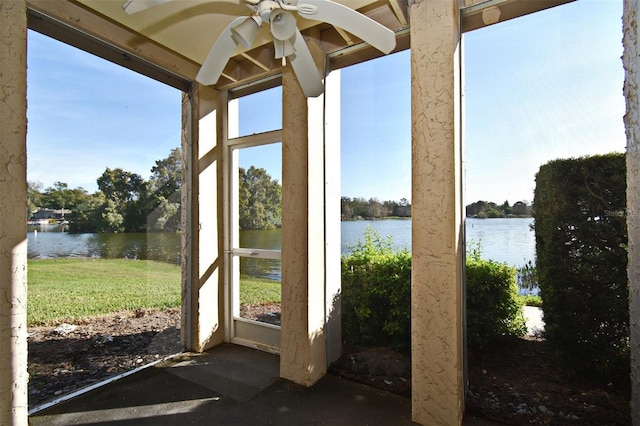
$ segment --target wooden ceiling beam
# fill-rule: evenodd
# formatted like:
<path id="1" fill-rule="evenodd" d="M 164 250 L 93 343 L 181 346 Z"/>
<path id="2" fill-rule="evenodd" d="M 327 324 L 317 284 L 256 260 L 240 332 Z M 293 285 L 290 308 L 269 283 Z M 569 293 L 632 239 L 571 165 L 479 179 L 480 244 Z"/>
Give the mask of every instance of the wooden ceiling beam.
<path id="1" fill-rule="evenodd" d="M 48 36 L 138 72 L 182 90 L 187 90 L 198 71 L 200 65 L 155 42 L 77 3 L 68 1 L 28 0 L 29 16 L 29 27 Z"/>
<path id="2" fill-rule="evenodd" d="M 230 75 L 225 73 L 226 72 L 222 72 L 221 75 L 223 77 L 227 79 L 233 83 L 237 83 L 238 81 L 238 80 Z"/>
<path id="3" fill-rule="evenodd" d="M 344 30 L 338 27 L 333 26 L 335 27 L 334 28 L 337 32 L 342 38 L 346 43 L 348 46 L 352 46 L 354 43 L 354 42 L 350 35 Z"/>
<path id="4" fill-rule="evenodd" d="M 470 5 L 461 9 L 461 28 L 462 32 L 466 32 L 485 27 L 490 25 L 519 17 L 575 1 L 575 0 L 488 0 L 479 2 L 466 0 Z M 498 19 L 488 20 L 484 12 L 492 8 L 498 17 Z"/>
<path id="5" fill-rule="evenodd" d="M 389 0 L 390 5 L 401 26 L 405 27 L 408 26 L 407 13 L 407 3 L 404 1 L 402 1 L 402 5 L 398 0 Z"/>
<path id="6" fill-rule="evenodd" d="M 240 55 L 244 58 L 250 61 L 265 71 L 269 71 L 270 67 L 264 64 L 246 52 L 244 52 Z"/>

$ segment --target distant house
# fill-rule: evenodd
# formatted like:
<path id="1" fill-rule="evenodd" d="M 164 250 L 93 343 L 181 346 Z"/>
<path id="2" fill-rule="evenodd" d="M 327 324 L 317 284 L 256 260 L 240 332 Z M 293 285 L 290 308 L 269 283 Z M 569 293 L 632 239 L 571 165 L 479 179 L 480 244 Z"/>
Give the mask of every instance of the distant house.
<path id="1" fill-rule="evenodd" d="M 33 214 L 31 219 L 35 221 L 50 220 L 62 220 L 69 214 L 73 211 L 69 209 L 58 209 L 40 208 Z"/>

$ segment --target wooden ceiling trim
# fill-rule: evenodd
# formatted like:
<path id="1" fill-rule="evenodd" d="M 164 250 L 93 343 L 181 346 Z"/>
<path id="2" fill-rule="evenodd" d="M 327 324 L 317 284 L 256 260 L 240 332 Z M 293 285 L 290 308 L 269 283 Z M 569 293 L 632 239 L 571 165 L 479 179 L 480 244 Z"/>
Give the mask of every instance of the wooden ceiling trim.
<path id="1" fill-rule="evenodd" d="M 183 90 L 186 85 L 193 81 L 200 65 L 153 41 L 75 2 L 42 0 L 28 0 L 27 4 L 31 14 L 32 21 L 39 19 L 34 25 L 42 24 L 48 26 L 45 34 L 116 63 Z M 163 80 L 162 73 L 178 77 Z"/>
<path id="2" fill-rule="evenodd" d="M 348 46 L 352 46 L 354 43 L 354 42 L 350 35 L 344 30 L 338 27 L 333 27 L 346 43 Z"/>
<path id="3" fill-rule="evenodd" d="M 246 52 L 239 54 L 244 58 L 250 61 L 265 71 L 270 71 L 271 68 L 258 60 Z"/>
<path id="4" fill-rule="evenodd" d="M 575 1 L 576 0 L 538 0 L 534 1 L 514 0 L 486 0 L 461 9 L 462 20 L 461 21 L 461 31 L 466 32 L 485 27 L 494 23 L 487 23 L 483 21 L 483 10 L 493 7 L 499 8 L 500 12 L 500 16 L 498 22 L 502 22 L 557 6 Z"/>
<path id="5" fill-rule="evenodd" d="M 408 26 L 407 13 L 406 6 L 406 2 L 403 1 L 402 6 L 398 0 L 389 0 L 389 5 L 390 3 L 391 8 L 399 22 L 401 26 L 405 27 Z"/>
<path id="6" fill-rule="evenodd" d="M 409 24 L 402 24 L 398 16 L 397 16 L 388 0 L 381 2 L 373 3 L 358 10 L 358 11 L 373 20 L 395 32 L 406 27 Z"/>
<path id="7" fill-rule="evenodd" d="M 337 50 L 329 55 L 329 69 L 334 70 L 343 68 L 383 56 L 385 55 L 378 50 L 367 44 L 363 43 L 360 45 L 356 45 L 342 49 L 345 51 Z M 396 32 L 396 47 L 390 54 L 406 50 L 410 48 L 410 35 L 408 29 Z"/>
<path id="8" fill-rule="evenodd" d="M 330 54 L 336 51 L 349 47 L 349 45 L 345 40 L 338 32 L 336 28 L 332 26 L 328 26 L 320 31 L 320 35 L 317 41 L 321 48 L 328 54 Z"/>
<path id="9" fill-rule="evenodd" d="M 226 72 L 222 72 L 221 75 L 221 76 L 225 78 L 233 83 L 237 83 L 238 81 L 238 80 L 230 75 L 225 73 Z"/>

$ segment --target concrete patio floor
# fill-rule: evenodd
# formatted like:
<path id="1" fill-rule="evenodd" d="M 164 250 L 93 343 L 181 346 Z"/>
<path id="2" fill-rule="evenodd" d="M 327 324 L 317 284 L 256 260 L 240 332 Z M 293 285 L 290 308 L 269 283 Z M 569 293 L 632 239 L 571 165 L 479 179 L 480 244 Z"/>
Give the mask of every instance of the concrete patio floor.
<path id="1" fill-rule="evenodd" d="M 410 399 L 345 380 L 329 374 L 309 389 L 279 378 L 279 356 L 236 345 L 221 345 L 204 354 L 184 354 L 93 390 L 77 397 L 31 415 L 30 424 L 39 426 L 48 425 L 204 425 L 250 425 L 267 424 L 290 425 L 412 425 Z"/>

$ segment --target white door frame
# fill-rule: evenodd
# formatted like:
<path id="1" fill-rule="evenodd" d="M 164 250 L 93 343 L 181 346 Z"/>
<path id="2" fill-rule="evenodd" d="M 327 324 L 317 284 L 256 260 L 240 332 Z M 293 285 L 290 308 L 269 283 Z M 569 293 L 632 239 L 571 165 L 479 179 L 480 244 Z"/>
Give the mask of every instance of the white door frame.
<path id="1" fill-rule="evenodd" d="M 248 148 L 282 142 L 282 129 L 243 136 L 239 136 L 239 120 L 238 99 L 231 99 L 224 103 L 223 107 L 225 111 L 223 125 L 223 156 L 227 165 L 224 169 L 224 209 L 225 215 L 224 248 L 226 268 L 225 281 L 225 313 L 227 320 L 225 334 L 229 342 L 262 350 L 276 353 L 280 353 L 280 326 L 251 320 L 240 317 L 240 303 L 239 292 L 240 276 L 239 265 L 241 257 L 279 260 L 281 256 L 281 250 L 269 250 L 253 248 L 241 248 L 239 242 L 239 201 L 236 196 L 239 186 L 238 172 L 239 166 L 239 149 Z"/>

